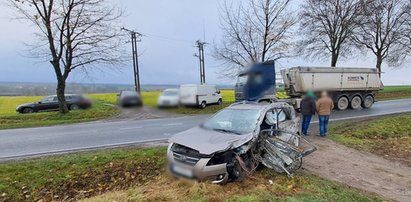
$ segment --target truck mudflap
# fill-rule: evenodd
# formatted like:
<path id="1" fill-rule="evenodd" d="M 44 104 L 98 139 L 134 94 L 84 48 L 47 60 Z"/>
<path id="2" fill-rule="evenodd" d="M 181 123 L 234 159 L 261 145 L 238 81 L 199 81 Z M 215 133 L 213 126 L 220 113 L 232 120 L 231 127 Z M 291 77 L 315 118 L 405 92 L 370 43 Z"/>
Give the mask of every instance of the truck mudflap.
<path id="1" fill-rule="evenodd" d="M 268 134 L 262 144 L 263 153 L 261 157 L 261 163 L 267 167 L 277 172 L 282 173 L 286 173 L 290 177 L 292 177 L 294 172 L 298 170 L 302 165 L 302 158 L 310 154 L 316 150 L 316 147 L 304 138 L 297 134 L 291 133 L 286 131 L 270 130 L 263 131 L 261 132 Z"/>

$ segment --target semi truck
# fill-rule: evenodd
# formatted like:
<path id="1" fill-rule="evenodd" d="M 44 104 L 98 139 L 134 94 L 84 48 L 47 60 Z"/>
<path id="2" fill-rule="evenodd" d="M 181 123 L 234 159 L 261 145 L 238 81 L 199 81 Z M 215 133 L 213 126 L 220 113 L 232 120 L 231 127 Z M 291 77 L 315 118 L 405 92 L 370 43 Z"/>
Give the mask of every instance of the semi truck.
<path id="1" fill-rule="evenodd" d="M 383 85 L 380 79 L 378 70 L 375 68 L 352 68 L 330 67 L 302 67 L 301 66 L 280 70 L 284 85 L 284 89 L 289 98 L 284 100 L 291 104 L 297 109 L 299 109 L 301 98 L 309 89 L 318 94 L 322 91 L 327 91 L 333 100 L 336 108 L 340 110 L 365 108 L 371 108 L 375 101 L 375 93 L 383 89 Z M 235 87 L 235 97 L 236 101 L 272 102 L 272 100 L 277 100 L 275 94 L 277 89 L 276 82 L 276 70 L 274 61 L 266 61 L 268 62 L 258 63 L 253 65 L 245 71 L 239 74 Z"/>

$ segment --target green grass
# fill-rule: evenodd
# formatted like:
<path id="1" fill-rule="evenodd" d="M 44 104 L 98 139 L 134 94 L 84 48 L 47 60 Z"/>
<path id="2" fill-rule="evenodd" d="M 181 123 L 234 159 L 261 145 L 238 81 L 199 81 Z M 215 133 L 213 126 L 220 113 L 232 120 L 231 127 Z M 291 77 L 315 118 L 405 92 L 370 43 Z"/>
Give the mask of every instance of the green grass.
<path id="1" fill-rule="evenodd" d="M 377 93 L 376 98 L 378 100 L 389 100 L 400 99 L 411 98 L 411 85 L 403 85 L 399 86 L 385 86 L 383 90 Z"/>
<path id="2" fill-rule="evenodd" d="M 336 142 L 358 149 L 367 151 L 386 157 L 402 161 L 411 164 L 411 113 L 406 113 L 408 114 L 396 115 L 377 119 L 351 123 L 353 122 L 336 125 L 331 127 L 331 138 Z"/>
<path id="3" fill-rule="evenodd" d="M 159 170 L 163 169 L 165 162 L 165 148 L 152 148 L 148 149 L 122 149 L 102 151 L 91 153 L 74 154 L 56 157 L 0 164 L 0 201 L 2 201 L 1 194 L 6 193 L 6 201 L 38 201 L 40 198 L 50 202 L 56 194 L 61 200 L 65 196 L 72 198 L 80 196 L 84 197 L 88 196 L 87 191 L 93 190 L 93 194 L 101 193 L 118 188 L 131 186 L 146 182 L 159 174 Z M 77 190 L 84 191 L 83 195 L 78 193 Z"/>
<path id="4" fill-rule="evenodd" d="M 166 164 L 164 147 L 156 148 L 134 149 L 117 149 L 68 155 L 0 164 L 0 201 L 36 201 L 41 199 L 45 201 L 58 200 L 76 200 L 96 196 L 85 201 L 219 201 L 223 199 L 230 201 L 371 201 L 381 201 L 381 199 L 374 196 L 338 183 L 319 178 L 303 172 L 299 172 L 291 179 L 267 169 L 259 171 L 249 178 L 241 182 L 232 183 L 222 186 L 212 184 L 208 182 L 200 183 L 194 183 L 178 180 L 169 176 L 165 170 Z"/>
<path id="5" fill-rule="evenodd" d="M 61 124 L 74 123 L 97 120 L 107 118 L 114 116 L 118 114 L 118 110 L 110 106 L 106 105 L 101 101 L 95 101 L 92 108 L 84 110 L 77 110 L 71 111 L 66 114 L 61 114 L 57 112 L 45 112 L 29 114 L 20 114 L 15 111 L 15 108 L 19 105 L 25 103 L 37 101 L 41 99 L 41 96 L 0 96 L 0 129 L 29 127 L 46 126 Z"/>

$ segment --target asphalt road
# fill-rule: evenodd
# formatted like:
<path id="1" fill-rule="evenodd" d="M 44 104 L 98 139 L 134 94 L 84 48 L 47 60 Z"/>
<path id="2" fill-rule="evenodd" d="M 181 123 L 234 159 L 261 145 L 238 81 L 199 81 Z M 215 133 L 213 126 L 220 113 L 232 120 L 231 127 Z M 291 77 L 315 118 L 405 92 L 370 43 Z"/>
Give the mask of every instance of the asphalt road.
<path id="1" fill-rule="evenodd" d="M 174 118 L 144 120 L 120 121 L 101 121 L 77 124 L 35 128 L 15 129 L 0 130 L 0 161 L 17 159 L 29 157 L 71 152 L 81 150 L 87 150 L 100 148 L 125 146 L 144 143 L 166 141 L 171 135 L 190 128 L 197 125 L 209 117 L 208 115 L 199 115 Z M 411 99 L 401 99 L 403 100 L 385 101 L 376 103 L 371 109 L 363 110 L 334 111 L 331 117 L 331 121 L 346 120 L 406 112 L 411 112 Z M 314 122 L 318 121 L 314 118 Z"/>

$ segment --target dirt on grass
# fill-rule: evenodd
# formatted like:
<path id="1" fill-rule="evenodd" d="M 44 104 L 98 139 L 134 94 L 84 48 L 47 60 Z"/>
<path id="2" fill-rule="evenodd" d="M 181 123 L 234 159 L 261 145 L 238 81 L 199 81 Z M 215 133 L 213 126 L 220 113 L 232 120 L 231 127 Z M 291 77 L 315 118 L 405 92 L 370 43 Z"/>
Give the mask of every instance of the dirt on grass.
<path id="1" fill-rule="evenodd" d="M 375 193 L 386 198 L 397 201 L 402 201 L 407 202 L 411 201 L 411 168 L 404 164 L 385 159 L 380 156 L 366 152 L 364 152 L 338 144 L 327 138 L 321 138 L 317 136 L 312 136 L 308 138 L 316 145 L 318 150 L 305 158 L 303 168 L 311 173 L 324 178 L 334 180 L 356 188 Z"/>

